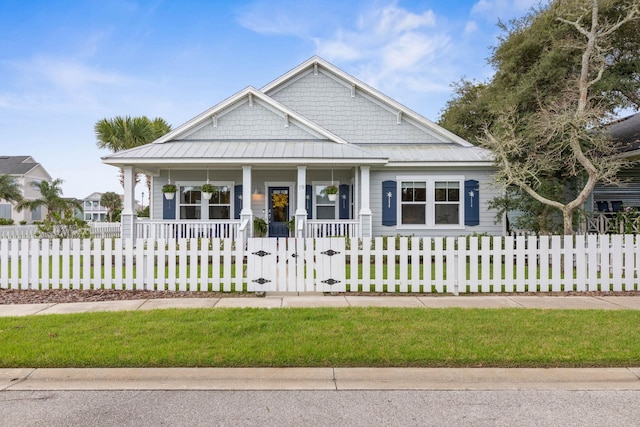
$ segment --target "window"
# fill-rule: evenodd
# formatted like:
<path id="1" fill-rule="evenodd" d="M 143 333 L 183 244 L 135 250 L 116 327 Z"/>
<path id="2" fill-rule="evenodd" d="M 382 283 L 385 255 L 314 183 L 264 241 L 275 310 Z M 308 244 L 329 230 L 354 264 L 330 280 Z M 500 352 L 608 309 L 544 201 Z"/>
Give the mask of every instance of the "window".
<path id="1" fill-rule="evenodd" d="M 3 219 L 11 219 L 12 209 L 12 205 L 10 204 L 0 204 L 0 218 Z"/>
<path id="2" fill-rule="evenodd" d="M 215 186 L 217 191 L 214 193 L 209 201 L 209 219 L 230 219 L 231 205 L 231 192 L 229 186 Z"/>
<path id="3" fill-rule="evenodd" d="M 180 219 L 201 219 L 201 202 L 202 198 L 201 194 L 200 187 L 196 186 L 181 186 L 179 191 L 180 215 Z"/>
<path id="4" fill-rule="evenodd" d="M 401 193 L 401 212 L 402 224 L 426 224 L 426 182 L 412 181 L 405 182 L 402 182 Z"/>
<path id="5" fill-rule="evenodd" d="M 329 184 L 316 184 L 315 187 L 315 219 L 336 219 L 336 201 L 331 201 L 325 191 Z"/>
<path id="6" fill-rule="evenodd" d="M 32 210 L 31 211 L 31 220 L 34 221 L 40 221 L 43 219 L 42 216 L 42 206 L 39 206 Z"/>
<path id="7" fill-rule="evenodd" d="M 435 225 L 446 224 L 459 224 L 460 220 L 459 216 L 460 206 L 460 182 L 454 181 L 435 181 Z"/>
<path id="8" fill-rule="evenodd" d="M 464 177 L 449 177 L 445 178 L 423 177 L 419 178 L 411 178 L 399 179 L 399 187 L 400 193 L 399 208 L 400 225 L 429 227 L 452 226 L 462 225 L 461 192 Z"/>

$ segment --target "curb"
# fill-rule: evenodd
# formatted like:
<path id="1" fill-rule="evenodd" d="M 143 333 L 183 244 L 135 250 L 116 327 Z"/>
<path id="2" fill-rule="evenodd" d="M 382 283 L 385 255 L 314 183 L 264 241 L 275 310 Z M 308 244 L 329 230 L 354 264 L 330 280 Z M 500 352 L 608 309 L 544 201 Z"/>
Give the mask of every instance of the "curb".
<path id="1" fill-rule="evenodd" d="M 0 391 L 142 390 L 396 390 L 628 390 L 640 390 L 640 367 L 628 368 L 337 368 L 328 367 L 324 368 L 61 368 L 30 368 L 0 369 Z"/>

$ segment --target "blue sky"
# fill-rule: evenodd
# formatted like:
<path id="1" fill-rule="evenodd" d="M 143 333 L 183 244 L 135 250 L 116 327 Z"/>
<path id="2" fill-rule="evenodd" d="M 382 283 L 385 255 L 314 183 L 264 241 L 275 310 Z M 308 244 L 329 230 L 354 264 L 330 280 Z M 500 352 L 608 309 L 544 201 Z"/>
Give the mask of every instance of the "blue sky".
<path id="1" fill-rule="evenodd" d="M 82 198 L 94 192 L 121 191 L 116 169 L 102 164 L 100 158 L 109 152 L 97 149 L 93 126 L 98 120 L 119 115 L 162 117 L 175 127 L 248 86 L 259 88 L 316 54 L 435 122 L 451 95 L 451 83 L 463 77 L 482 81 L 493 74 L 486 61 L 499 33 L 496 23 L 521 16 L 539 0 L 456 0 L 388 1 L 335 0 L 320 1 L 270 0 L 242 1 L 203 0 L 145 1 L 141 0 L 31 1 L 0 1 L 0 155 L 32 155 L 55 178 L 62 178 L 64 196 Z M 137 197 L 145 188 L 138 186 Z"/>

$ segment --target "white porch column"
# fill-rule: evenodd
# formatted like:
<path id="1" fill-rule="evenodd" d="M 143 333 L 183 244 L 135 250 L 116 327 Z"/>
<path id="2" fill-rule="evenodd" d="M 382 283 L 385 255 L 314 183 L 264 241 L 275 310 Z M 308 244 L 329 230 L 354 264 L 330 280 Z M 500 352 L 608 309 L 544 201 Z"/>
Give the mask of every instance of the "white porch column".
<path id="1" fill-rule="evenodd" d="M 242 195 L 242 209 L 240 215 L 241 222 L 244 222 L 245 219 L 248 220 L 248 229 L 250 231 L 247 237 L 253 236 L 253 216 L 251 206 L 252 177 L 252 167 L 246 164 L 243 168 Z"/>
<path id="2" fill-rule="evenodd" d="M 135 203 L 135 172 L 132 166 L 123 166 L 124 190 L 123 210 L 121 213 L 121 235 L 122 239 L 135 239 L 135 231 L 137 214 L 134 209 Z"/>
<path id="3" fill-rule="evenodd" d="M 297 200 L 295 215 L 295 231 L 294 233 L 295 237 L 305 237 L 305 225 L 307 217 L 306 202 L 306 166 L 299 165 L 297 168 L 297 195 L 296 202 Z"/>
<path id="4" fill-rule="evenodd" d="M 370 209 L 370 166 L 360 166 L 361 177 L 360 184 L 360 217 L 361 237 L 372 237 L 372 213 Z"/>

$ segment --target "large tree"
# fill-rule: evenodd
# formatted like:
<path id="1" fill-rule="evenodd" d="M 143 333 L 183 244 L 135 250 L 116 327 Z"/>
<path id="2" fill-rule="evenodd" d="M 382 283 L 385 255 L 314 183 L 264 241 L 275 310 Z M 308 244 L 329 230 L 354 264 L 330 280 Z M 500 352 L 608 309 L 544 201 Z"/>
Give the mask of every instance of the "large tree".
<path id="1" fill-rule="evenodd" d="M 62 191 L 61 186 L 64 181 L 58 178 L 50 182 L 47 181 L 33 182 L 32 186 L 40 191 L 40 197 L 33 200 L 28 200 L 24 199 L 17 204 L 16 210 L 20 212 L 24 209 L 34 210 L 44 206 L 47 210 L 46 219 L 50 220 L 55 212 L 61 215 L 66 212 L 71 212 L 72 208 L 82 209 L 81 204 L 74 199 L 66 199 L 62 197 Z"/>
<path id="2" fill-rule="evenodd" d="M 22 195 L 20 187 L 12 176 L 5 174 L 0 176 L 0 200 L 4 200 L 10 203 L 13 202 L 20 202 L 22 199 Z"/>
<path id="3" fill-rule="evenodd" d="M 617 109 L 623 107 L 639 108 L 640 72 L 637 53 L 640 48 L 640 40 L 632 35 L 640 31 L 637 2 L 630 0 L 556 0 L 544 8 L 534 10 L 523 18 L 502 26 L 504 33 L 490 60 L 497 72 L 490 82 L 480 84 L 464 81 L 457 85 L 455 98 L 449 102 L 440 122 L 443 126 L 459 132 L 472 142 L 480 143 L 494 150 L 499 171 L 496 178 L 504 186 L 516 186 L 519 192 L 548 207 L 552 207 L 563 215 L 563 232 L 572 233 L 572 218 L 585 201 L 598 181 L 615 182 L 616 171 L 625 164 L 614 156 L 613 148 L 598 127 Z M 574 190 L 568 186 L 559 194 L 556 183 L 572 183 Z"/>
<path id="4" fill-rule="evenodd" d="M 115 152 L 133 148 L 147 144 L 159 138 L 171 130 L 171 126 L 162 118 L 156 118 L 152 120 L 144 116 L 137 117 L 123 116 L 117 116 L 111 119 L 102 119 L 97 122 L 94 127 L 98 147 Z M 150 192 L 150 180 L 147 176 L 147 186 Z"/>

